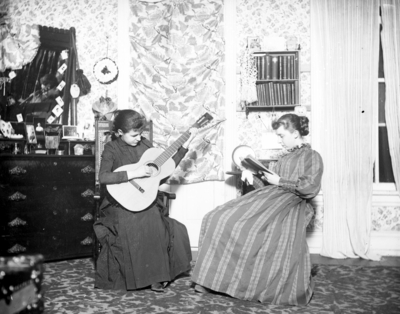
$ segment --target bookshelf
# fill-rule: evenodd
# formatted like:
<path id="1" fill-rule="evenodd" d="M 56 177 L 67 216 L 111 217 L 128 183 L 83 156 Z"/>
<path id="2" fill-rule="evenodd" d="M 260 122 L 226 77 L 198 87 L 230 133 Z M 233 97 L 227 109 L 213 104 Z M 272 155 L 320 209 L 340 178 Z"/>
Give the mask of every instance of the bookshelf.
<path id="1" fill-rule="evenodd" d="M 298 50 L 293 51 L 282 51 L 260 52 L 254 52 L 253 54 L 257 70 L 257 75 L 256 88 L 258 101 L 252 105 L 246 107 L 246 115 L 251 111 L 273 110 L 286 111 L 292 111 L 295 107 L 300 105 L 300 55 Z"/>

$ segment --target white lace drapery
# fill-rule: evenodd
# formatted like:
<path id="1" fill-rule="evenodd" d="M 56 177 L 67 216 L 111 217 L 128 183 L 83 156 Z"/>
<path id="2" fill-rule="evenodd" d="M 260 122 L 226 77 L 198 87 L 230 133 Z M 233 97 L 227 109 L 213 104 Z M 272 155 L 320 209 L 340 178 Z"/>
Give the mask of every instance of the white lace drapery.
<path id="1" fill-rule="evenodd" d="M 334 258 L 351 258 L 380 259 L 370 251 L 370 240 L 373 185 L 373 166 L 375 155 L 377 122 L 378 86 L 377 82 L 379 47 L 379 0 L 311 0 L 311 79 L 312 103 L 312 122 L 314 127 L 313 138 L 313 146 L 321 153 L 324 160 L 323 190 L 324 204 L 323 239 L 322 255 Z"/>

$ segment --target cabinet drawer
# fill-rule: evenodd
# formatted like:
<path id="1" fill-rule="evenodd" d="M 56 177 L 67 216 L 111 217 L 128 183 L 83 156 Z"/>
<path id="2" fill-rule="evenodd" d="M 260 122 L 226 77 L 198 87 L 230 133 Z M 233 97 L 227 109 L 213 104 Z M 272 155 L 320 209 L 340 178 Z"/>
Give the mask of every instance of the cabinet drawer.
<path id="1" fill-rule="evenodd" d="M 47 231 L 57 231 L 63 235 L 70 236 L 77 233 L 88 233 L 92 232 L 94 220 L 93 215 L 92 209 L 88 208 L 76 208 L 72 209 L 61 209 L 56 211 L 52 211 L 46 218 Z"/>
<path id="2" fill-rule="evenodd" d="M 46 232 L 46 224 L 45 213 L 24 211 L 19 210 L 9 210 L 0 213 L 0 234 L 3 235 L 15 236 L 18 235 L 38 233 L 42 232 Z"/>
<path id="3" fill-rule="evenodd" d="M 41 254 L 42 248 L 42 241 L 44 237 L 44 233 L 31 233 L 33 234 L 28 234 L 12 236 L 4 236 L 6 235 L 1 236 L 0 255 L 3 256 L 9 256 L 23 254 Z"/>
<path id="4" fill-rule="evenodd" d="M 63 209 L 70 209 L 82 207 L 87 207 L 92 208 L 94 205 L 94 184 L 91 182 L 90 184 L 66 185 L 54 182 L 52 185 L 24 186 L 2 185 L 0 187 L 0 206 L 7 211 L 13 210 L 16 211 L 49 211 Z"/>
<path id="5" fill-rule="evenodd" d="M 23 185 L 34 185 L 40 183 L 47 184 L 51 184 L 51 182 L 94 182 L 95 177 L 94 160 L 89 158 L 80 160 L 78 160 L 71 158 L 57 158 L 44 158 L 20 160 L 16 159 L 11 159 L 1 160 L 0 179 L 0 183 L 4 184 Z"/>

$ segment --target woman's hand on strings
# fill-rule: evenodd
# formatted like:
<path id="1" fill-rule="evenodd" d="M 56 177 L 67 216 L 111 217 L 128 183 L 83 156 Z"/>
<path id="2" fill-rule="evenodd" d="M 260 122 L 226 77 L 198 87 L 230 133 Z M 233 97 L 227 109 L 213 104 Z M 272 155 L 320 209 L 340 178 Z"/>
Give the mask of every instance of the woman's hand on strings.
<path id="1" fill-rule="evenodd" d="M 148 177 L 151 176 L 151 168 L 148 166 L 144 165 L 132 171 L 127 171 L 128 180 L 130 180 L 136 178 Z"/>

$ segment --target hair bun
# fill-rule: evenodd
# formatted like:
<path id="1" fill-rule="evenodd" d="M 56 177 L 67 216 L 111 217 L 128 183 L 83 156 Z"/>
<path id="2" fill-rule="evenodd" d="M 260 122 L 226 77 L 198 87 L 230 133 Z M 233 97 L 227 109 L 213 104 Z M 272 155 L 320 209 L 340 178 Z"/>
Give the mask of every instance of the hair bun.
<path id="1" fill-rule="evenodd" d="M 299 132 L 301 136 L 305 136 L 309 134 L 309 119 L 305 116 L 299 116 L 299 123 L 300 125 Z"/>

